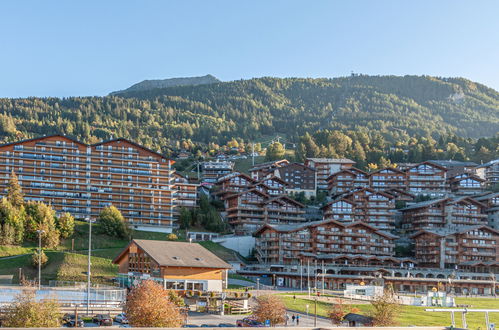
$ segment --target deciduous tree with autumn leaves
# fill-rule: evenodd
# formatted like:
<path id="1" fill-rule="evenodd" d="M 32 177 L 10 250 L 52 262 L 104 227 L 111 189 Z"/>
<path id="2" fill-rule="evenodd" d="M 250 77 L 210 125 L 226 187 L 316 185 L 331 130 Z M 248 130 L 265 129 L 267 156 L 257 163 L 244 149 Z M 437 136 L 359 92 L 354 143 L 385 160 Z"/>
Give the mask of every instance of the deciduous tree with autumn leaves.
<path id="1" fill-rule="evenodd" d="M 125 311 L 128 319 L 131 326 L 136 327 L 166 327 L 170 328 L 181 327 L 184 322 L 184 316 L 176 302 L 172 301 L 168 291 L 164 290 L 162 286 L 151 280 L 147 280 L 142 282 L 129 293 L 125 307 Z"/>

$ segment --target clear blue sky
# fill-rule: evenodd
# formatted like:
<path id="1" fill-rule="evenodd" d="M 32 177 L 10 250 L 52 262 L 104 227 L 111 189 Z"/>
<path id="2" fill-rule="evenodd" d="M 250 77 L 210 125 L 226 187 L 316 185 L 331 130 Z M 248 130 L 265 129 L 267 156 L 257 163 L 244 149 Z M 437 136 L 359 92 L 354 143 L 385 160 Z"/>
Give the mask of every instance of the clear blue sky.
<path id="1" fill-rule="evenodd" d="M 227 0 L 174 1 L 48 0 L 5 0 L 0 2 L 0 97 L 104 95 L 145 79 L 163 78 L 212 74 L 224 81 L 265 76 L 290 77 L 332 77 L 348 75 L 351 71 L 367 74 L 425 74 L 441 76 L 462 76 L 499 89 L 499 1 L 429 0 L 402 1 L 366 0 L 321 1 L 315 0 L 292 1 L 256 0 L 247 1 Z"/>

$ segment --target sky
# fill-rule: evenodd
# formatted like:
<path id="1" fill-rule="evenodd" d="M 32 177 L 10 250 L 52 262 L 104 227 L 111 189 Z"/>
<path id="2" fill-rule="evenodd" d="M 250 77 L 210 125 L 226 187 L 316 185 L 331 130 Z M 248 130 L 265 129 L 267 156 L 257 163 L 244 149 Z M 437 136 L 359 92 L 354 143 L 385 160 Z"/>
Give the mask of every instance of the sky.
<path id="1" fill-rule="evenodd" d="M 221 0 L 135 1 L 115 0 L 2 0 L 0 4 L 0 97 L 57 96 L 102 96 L 146 79 L 160 79 L 211 74 L 224 81 L 266 76 L 285 77 L 337 77 L 357 73 L 377 75 L 392 75 L 421 74 L 448 77 L 464 77 L 499 90 L 499 0 L 419 0 L 415 1 L 389 0 L 302 0 L 253 0 L 249 1 Z"/>

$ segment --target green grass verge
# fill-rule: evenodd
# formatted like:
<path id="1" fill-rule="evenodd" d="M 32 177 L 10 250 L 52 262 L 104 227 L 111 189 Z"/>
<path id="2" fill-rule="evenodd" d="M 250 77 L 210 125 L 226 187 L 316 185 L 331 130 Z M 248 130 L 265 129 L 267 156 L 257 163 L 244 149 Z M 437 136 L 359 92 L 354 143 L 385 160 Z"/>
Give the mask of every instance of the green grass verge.
<path id="1" fill-rule="evenodd" d="M 198 243 L 207 249 L 220 258 L 226 261 L 236 260 L 236 258 L 234 255 L 234 251 L 223 246 L 217 243 L 210 241 L 203 241 Z"/>
<path id="2" fill-rule="evenodd" d="M 450 313 L 432 312 L 425 312 L 425 307 L 409 306 L 401 306 L 397 319 L 397 326 L 450 326 L 451 322 Z M 314 301 L 297 296 L 295 301 L 292 296 L 285 296 L 279 295 L 288 309 L 304 312 L 307 310 L 306 305 L 309 304 L 309 313 L 313 313 L 314 307 Z M 473 306 L 473 308 L 480 308 L 499 309 L 499 299 L 475 298 L 456 298 L 456 304 L 467 304 Z M 485 329 L 485 320 L 484 313 L 467 313 L 468 329 Z M 318 302 L 317 309 L 318 315 L 326 317 L 335 298 L 330 298 L 330 302 Z M 352 307 L 358 308 L 361 314 L 367 315 L 371 310 L 370 304 L 353 304 Z M 490 313 L 490 322 L 495 323 L 499 323 L 499 314 L 495 313 Z M 460 314 L 456 314 L 456 327 L 462 327 Z"/>
<path id="3" fill-rule="evenodd" d="M 234 279 L 243 280 L 248 282 L 255 283 L 255 281 L 251 279 L 246 277 L 239 274 L 229 273 L 228 276 L 229 278 Z"/>

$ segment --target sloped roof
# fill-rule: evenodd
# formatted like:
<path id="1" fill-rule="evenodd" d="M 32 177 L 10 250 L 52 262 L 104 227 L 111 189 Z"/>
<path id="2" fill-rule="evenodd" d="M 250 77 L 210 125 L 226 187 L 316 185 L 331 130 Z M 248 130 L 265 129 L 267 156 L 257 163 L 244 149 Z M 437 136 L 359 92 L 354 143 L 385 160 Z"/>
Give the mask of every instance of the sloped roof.
<path id="1" fill-rule="evenodd" d="M 352 160 L 344 158 L 339 159 L 327 158 L 307 158 L 307 160 L 310 160 L 319 163 L 334 163 L 351 164 L 355 164 L 356 162 Z"/>
<path id="2" fill-rule="evenodd" d="M 206 268 L 214 268 L 231 269 L 230 265 L 202 246 L 197 243 L 195 243 L 148 240 L 142 240 L 134 239 L 129 244 L 113 261 L 113 263 L 117 263 L 120 258 L 127 252 L 131 244 L 134 243 L 143 250 L 151 258 L 161 266 L 165 267 L 183 267 Z"/>

